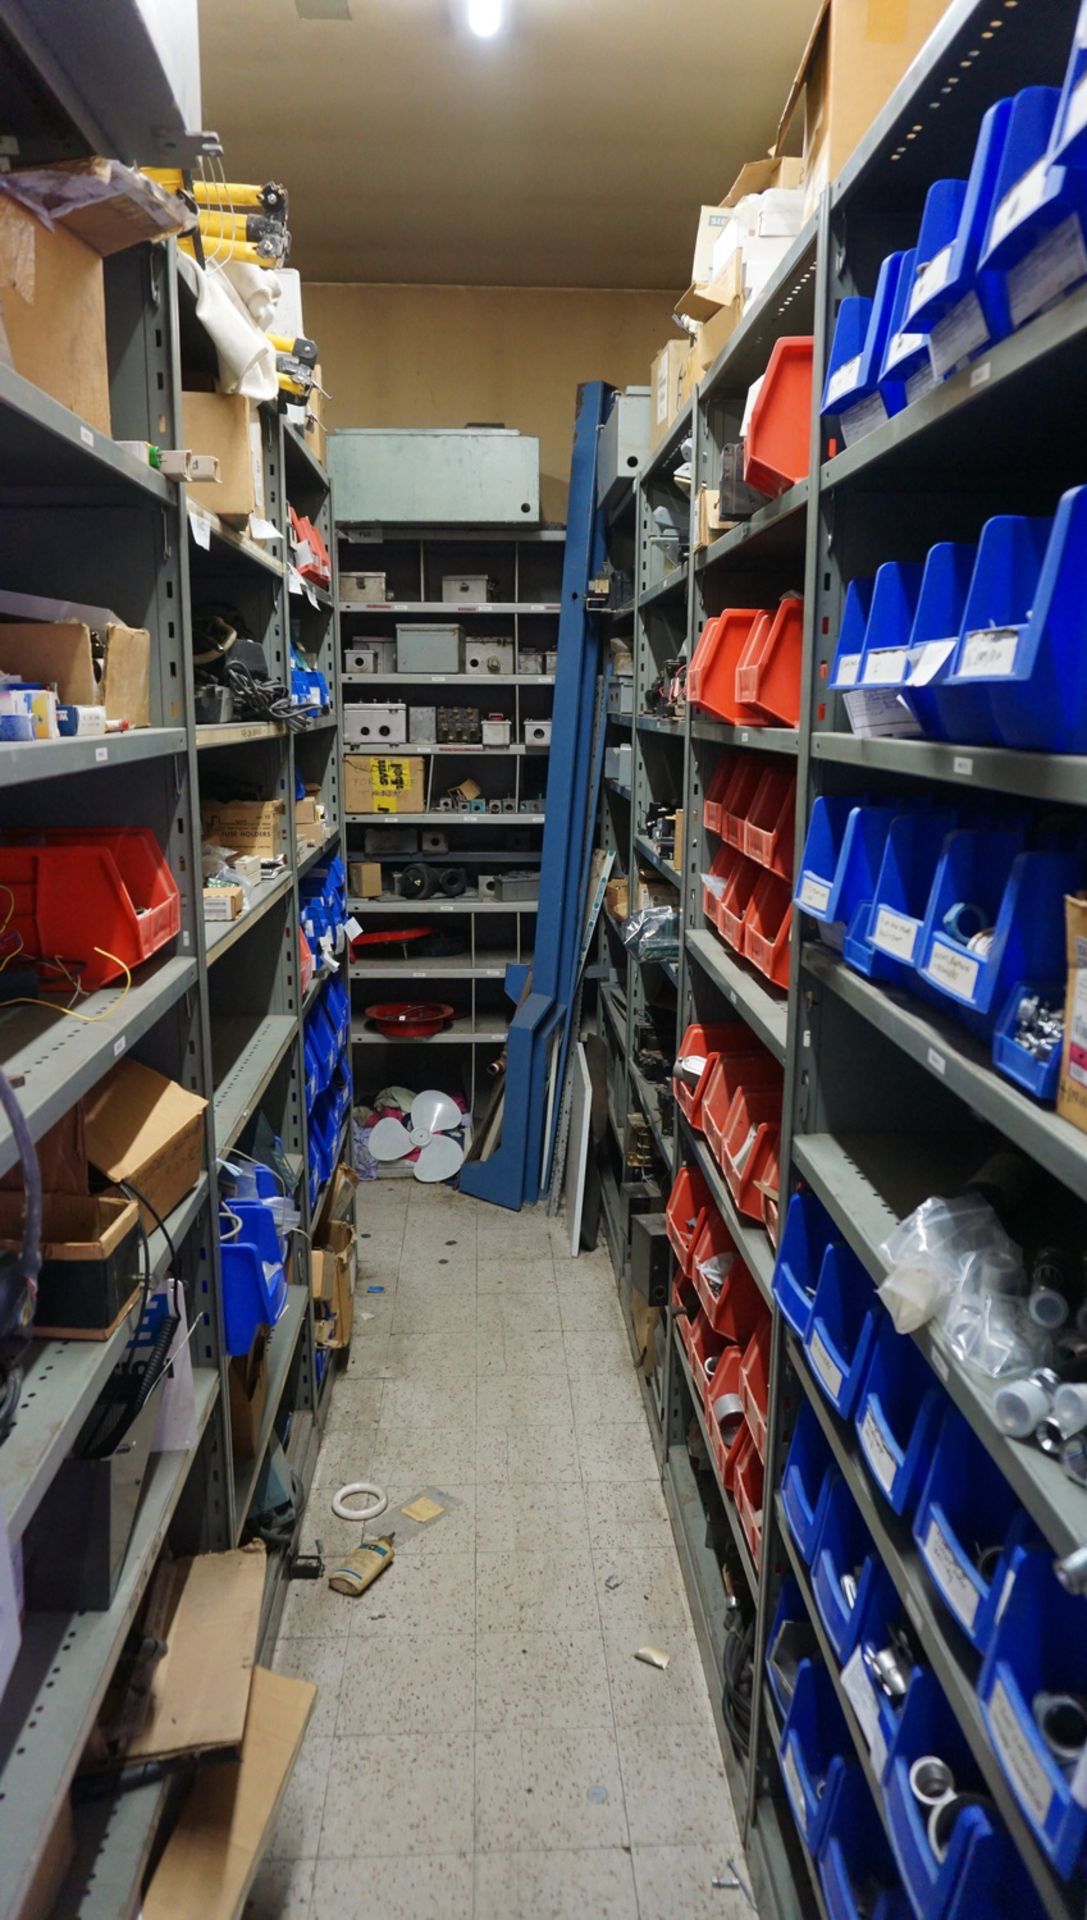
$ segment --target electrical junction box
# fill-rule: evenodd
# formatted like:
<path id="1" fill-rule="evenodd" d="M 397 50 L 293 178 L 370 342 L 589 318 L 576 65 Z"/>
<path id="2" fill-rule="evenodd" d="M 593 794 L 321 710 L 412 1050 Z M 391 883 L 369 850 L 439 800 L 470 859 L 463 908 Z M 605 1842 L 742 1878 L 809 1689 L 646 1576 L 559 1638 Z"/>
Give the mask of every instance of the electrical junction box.
<path id="1" fill-rule="evenodd" d="M 491 716 L 482 719 L 482 743 L 484 747 L 509 747 L 511 738 L 511 723 L 508 718 Z"/>
<path id="2" fill-rule="evenodd" d="M 520 675 L 542 675 L 544 668 L 544 655 L 538 650 L 520 650 L 517 656 L 517 670 Z"/>
<path id="3" fill-rule="evenodd" d="M 410 708 L 408 714 L 409 739 L 411 743 L 431 744 L 436 742 L 436 707 L 422 706 Z"/>
<path id="4" fill-rule="evenodd" d="M 345 704 L 343 708 L 343 736 L 345 745 L 349 748 L 403 744 L 407 743 L 407 708 L 404 702 L 381 703 L 377 702 Z"/>
<path id="5" fill-rule="evenodd" d="M 494 640 L 473 640 L 464 642 L 464 671 L 469 674 L 479 675 L 492 674 L 512 674 L 514 670 L 514 647 L 512 641 Z"/>
<path id="6" fill-rule="evenodd" d="M 493 899 L 497 897 L 497 876 L 490 874 L 481 873 L 477 876 L 476 887 L 480 899 Z"/>
<path id="7" fill-rule="evenodd" d="M 421 852 L 429 854 L 448 854 L 448 833 L 441 829 L 422 829 L 420 836 Z"/>
<path id="8" fill-rule="evenodd" d="M 458 744 L 481 745 L 481 720 L 478 708 L 440 708 L 436 710 L 436 730 L 439 744 Z"/>
<path id="9" fill-rule="evenodd" d="M 457 673 L 460 669 L 462 630 L 459 625 L 417 625 L 397 624 L 396 659 L 398 671 L 418 673 Z"/>
<path id="10" fill-rule="evenodd" d="M 597 504 L 607 510 L 618 502 L 625 486 L 630 483 L 650 451 L 650 411 L 651 389 L 647 387 L 629 387 L 616 394 L 612 409 L 601 432 L 597 462 Z"/>
<path id="11" fill-rule="evenodd" d="M 553 676 L 557 673 L 558 661 L 557 650 L 548 650 L 545 654 L 545 670 L 547 674 Z"/>
<path id="12" fill-rule="evenodd" d="M 622 786 L 630 787 L 632 783 L 632 748 L 631 743 L 625 742 L 618 745 L 607 747 L 605 753 L 605 777 L 613 780 Z"/>
<path id="13" fill-rule="evenodd" d="M 607 710 L 610 715 L 633 716 L 633 678 L 625 676 L 617 677 L 613 676 L 608 686 Z"/>
<path id="14" fill-rule="evenodd" d="M 631 1217 L 631 1284 L 648 1302 L 651 1307 L 666 1307 L 674 1260 L 667 1235 L 665 1214 L 648 1212 Z"/>
<path id="15" fill-rule="evenodd" d="M 396 642 L 391 639 L 380 639 L 348 646 L 344 656 L 345 672 L 352 673 L 381 674 L 395 672 L 396 660 Z"/>
<path id="16" fill-rule="evenodd" d="M 491 582 L 487 575 L 465 576 L 442 576 L 442 603 L 460 606 L 481 605 L 489 600 Z"/>
<path id="17" fill-rule="evenodd" d="M 511 871 L 495 877 L 495 897 L 503 901 L 521 902 L 528 901 L 538 901 L 540 892 L 540 877 L 538 873 Z"/>
<path id="18" fill-rule="evenodd" d="M 341 572 L 339 576 L 339 589 L 341 602 L 371 605 L 386 602 L 387 596 L 386 574 L 382 572 Z"/>
<path id="19" fill-rule="evenodd" d="M 552 724 L 550 719 L 543 720 L 527 720 L 523 722 L 525 746 L 544 746 L 550 744 Z"/>
<path id="20" fill-rule="evenodd" d="M 337 519 L 342 524 L 370 527 L 380 525 L 536 526 L 540 518 L 540 464 L 538 439 L 504 428 L 468 428 L 443 430 L 346 429 L 329 434 L 328 467 L 335 495 Z"/>

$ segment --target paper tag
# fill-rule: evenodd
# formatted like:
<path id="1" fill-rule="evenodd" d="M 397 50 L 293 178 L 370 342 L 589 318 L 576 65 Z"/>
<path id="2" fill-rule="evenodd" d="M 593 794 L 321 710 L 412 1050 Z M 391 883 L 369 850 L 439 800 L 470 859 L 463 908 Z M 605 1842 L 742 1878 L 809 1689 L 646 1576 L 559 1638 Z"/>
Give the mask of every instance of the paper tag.
<path id="1" fill-rule="evenodd" d="M 957 640 L 952 637 L 943 640 L 927 642 L 913 650 L 911 668 L 907 681 L 910 687 L 930 684 L 955 651 Z"/>
<path id="2" fill-rule="evenodd" d="M 924 1554 L 930 1570 L 952 1610 L 969 1631 L 973 1628 L 979 1602 L 978 1592 L 963 1570 L 953 1547 L 946 1537 L 935 1515 L 930 1520 L 924 1543 Z"/>
<path id="3" fill-rule="evenodd" d="M 1021 1725 L 1001 1680 L 997 1679 L 990 1698 L 988 1716 L 990 1733 L 996 1750 L 1005 1769 L 1038 1827 L 1043 1827 L 1048 1817 L 1053 1797 L 1053 1790 L 1043 1764 L 1035 1753 Z"/>
<path id="4" fill-rule="evenodd" d="M 842 657 L 837 666 L 835 676 L 835 687 L 850 687 L 856 684 L 862 657 L 859 653 Z"/>
<path id="5" fill-rule="evenodd" d="M 798 1822 L 803 1829 L 806 1825 L 806 1802 L 791 1742 L 786 1746 L 782 1755 L 782 1770 Z"/>
<path id="6" fill-rule="evenodd" d="M 908 404 L 913 405 L 940 384 L 929 356 L 906 380 L 906 395 Z M 927 337 L 919 336 L 923 340 L 927 349 Z"/>
<path id="7" fill-rule="evenodd" d="M 0 1505 L 0 1696 L 6 1686 L 16 1661 L 21 1639 L 20 1610 L 12 1558 L 12 1552 L 2 1505 Z"/>
<path id="8" fill-rule="evenodd" d="M 929 352 L 935 374 L 942 379 L 988 342 L 990 333 L 977 295 L 971 291 L 946 314 L 929 336 Z"/>
<path id="9" fill-rule="evenodd" d="M 254 513 L 250 515 L 249 532 L 251 537 L 256 540 L 280 540 L 282 535 L 279 529 L 272 523 L 261 515 Z"/>
<path id="10" fill-rule="evenodd" d="M 89 448 L 94 448 L 94 432 L 87 426 L 81 423 L 80 428 L 80 436 L 82 443 Z"/>
<path id="11" fill-rule="evenodd" d="M 924 973 L 936 983 L 964 998 L 970 998 L 975 990 L 980 969 L 980 962 L 964 950 L 936 941 Z"/>
<path id="12" fill-rule="evenodd" d="M 909 650 L 905 648 L 879 650 L 869 654 L 866 660 L 862 679 L 864 684 L 899 685 L 904 679 L 909 659 Z"/>
<path id="13" fill-rule="evenodd" d="M 898 1463 L 888 1446 L 875 1414 L 873 1406 L 869 1402 L 858 1433 L 870 1469 L 885 1493 L 889 1494 L 898 1469 Z"/>
<path id="14" fill-rule="evenodd" d="M 918 922 L 887 907 L 882 907 L 878 910 L 870 938 L 873 945 L 879 949 L 905 961 L 912 961 L 919 929 Z"/>
<path id="15" fill-rule="evenodd" d="M 885 357 L 885 367 L 888 373 L 904 359 L 909 357 L 927 346 L 927 336 L 920 334 L 901 330 L 891 338 Z"/>
<path id="16" fill-rule="evenodd" d="M 881 1776 L 887 1755 L 886 1741 L 880 1719 L 878 1702 L 864 1662 L 862 1648 L 858 1646 L 842 1670 L 842 1685 L 861 1727 L 875 1771 Z"/>
<path id="17" fill-rule="evenodd" d="M 287 575 L 289 593 L 296 596 L 301 596 L 303 589 L 303 583 L 300 575 L 294 565 L 288 564 Z"/>
<path id="18" fill-rule="evenodd" d="M 805 874 L 799 892 L 799 904 L 817 913 L 826 910 L 830 895 L 831 883 L 820 880 L 809 874 Z"/>
<path id="19" fill-rule="evenodd" d="M 1020 261 L 1008 272 L 1007 283 L 1009 306 L 1013 324 L 1017 328 L 1087 275 L 1087 253 L 1080 219 L 1074 214 L 1053 229 Z"/>
<path id="20" fill-rule="evenodd" d="M 941 291 L 949 280 L 954 245 L 951 241 L 932 258 L 917 269 L 907 312 L 907 319 L 913 316 L 930 299 Z"/>
<path id="21" fill-rule="evenodd" d="M 955 755 L 953 759 L 953 773 L 957 776 L 965 778 L 972 778 L 974 763 L 971 756 Z"/>
<path id="22" fill-rule="evenodd" d="M 351 916 L 345 924 L 344 930 L 348 939 L 353 941 L 361 934 L 363 930 L 360 924 L 354 916 Z"/>
<path id="23" fill-rule="evenodd" d="M 189 511 L 189 525 L 194 539 L 199 547 L 206 551 L 210 550 L 212 529 L 212 524 L 207 514 L 190 506 Z"/>
<path id="24" fill-rule="evenodd" d="M 842 1372 L 835 1362 L 818 1331 L 813 1328 L 807 1344 L 807 1349 L 812 1365 L 832 1396 L 836 1399 L 840 1393 L 843 1377 Z"/>
<path id="25" fill-rule="evenodd" d="M 840 416 L 839 424 L 844 444 L 848 447 L 858 443 L 887 421 L 887 410 L 881 395 L 876 393 L 863 399 Z"/>
<path id="26" fill-rule="evenodd" d="M 945 1077 L 946 1069 L 946 1057 L 931 1045 L 927 1050 L 927 1064 L 930 1069 L 941 1077 Z"/>
<path id="27" fill-rule="evenodd" d="M 992 369 L 992 363 L 990 359 L 986 359 L 973 366 L 971 370 L 969 384 L 972 391 L 977 389 L 988 382 L 991 377 Z"/>
<path id="28" fill-rule="evenodd" d="M 828 412 L 832 410 L 837 402 L 856 385 L 861 369 L 864 353 L 859 353 L 839 368 L 828 381 L 824 411 Z"/>
<path id="29" fill-rule="evenodd" d="M 894 737 L 902 738 L 919 737 L 921 731 L 918 723 L 896 689 L 872 690 L 847 692 L 844 697 L 851 728 L 856 735 L 867 738 Z"/>
<path id="30" fill-rule="evenodd" d="M 958 670 L 959 677 L 1001 677 L 1010 675 L 1014 670 L 1020 635 L 1016 627 L 971 632 L 966 637 Z"/>
<path id="31" fill-rule="evenodd" d="M 1038 209 L 1044 198 L 1049 167 L 1048 156 L 1043 156 L 1003 197 L 993 215 L 988 235 L 987 252 L 996 248 L 1011 231 Z"/>
<path id="32" fill-rule="evenodd" d="M 115 1058 L 119 1057 L 125 1051 L 127 1043 L 127 1036 L 122 1034 L 116 1038 L 113 1044 L 113 1054 Z"/>
<path id="33" fill-rule="evenodd" d="M 95 759 L 96 763 L 104 763 L 108 761 L 109 755 L 109 750 L 108 746 L 100 746 L 95 749 Z"/>

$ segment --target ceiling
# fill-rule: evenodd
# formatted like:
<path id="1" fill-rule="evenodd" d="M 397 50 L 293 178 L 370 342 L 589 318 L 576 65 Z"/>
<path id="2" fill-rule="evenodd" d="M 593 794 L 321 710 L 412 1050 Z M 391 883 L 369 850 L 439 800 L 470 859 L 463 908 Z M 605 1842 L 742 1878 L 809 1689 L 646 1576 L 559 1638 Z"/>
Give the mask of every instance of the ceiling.
<path id="1" fill-rule="evenodd" d="M 351 0 L 348 20 L 301 19 L 294 0 L 200 0 L 205 125 L 220 133 L 230 180 L 282 179 L 290 189 L 293 264 L 311 281 L 682 289 L 688 281 L 698 206 L 723 197 L 742 162 L 766 153 L 816 9 L 816 0 L 692 0 L 673 8 L 664 0 L 507 0 L 510 28 L 492 41 L 475 40 L 462 25 L 464 0 Z"/>

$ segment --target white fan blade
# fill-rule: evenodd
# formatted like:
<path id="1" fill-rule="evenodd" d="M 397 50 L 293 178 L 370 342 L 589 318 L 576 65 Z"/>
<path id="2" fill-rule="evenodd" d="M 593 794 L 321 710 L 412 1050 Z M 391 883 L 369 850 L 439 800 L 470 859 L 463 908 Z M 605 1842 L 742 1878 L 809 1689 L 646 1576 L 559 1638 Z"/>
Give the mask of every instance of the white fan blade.
<path id="1" fill-rule="evenodd" d="M 390 1115 L 379 1120 L 374 1127 L 370 1136 L 370 1151 L 377 1161 L 397 1161 L 412 1151 L 412 1136 L 400 1121 Z"/>
<path id="2" fill-rule="evenodd" d="M 413 1131 L 424 1129 L 432 1133 L 440 1133 L 454 1130 L 459 1127 L 463 1116 L 455 1101 L 448 1095 L 436 1090 L 427 1090 L 418 1094 L 412 1102 L 411 1111 L 411 1123 Z"/>
<path id="3" fill-rule="evenodd" d="M 463 1146 L 441 1134 L 437 1134 L 428 1145 L 421 1150 L 414 1168 L 414 1175 L 417 1180 L 427 1183 L 438 1183 L 449 1179 L 459 1171 L 463 1164 L 465 1156 Z"/>

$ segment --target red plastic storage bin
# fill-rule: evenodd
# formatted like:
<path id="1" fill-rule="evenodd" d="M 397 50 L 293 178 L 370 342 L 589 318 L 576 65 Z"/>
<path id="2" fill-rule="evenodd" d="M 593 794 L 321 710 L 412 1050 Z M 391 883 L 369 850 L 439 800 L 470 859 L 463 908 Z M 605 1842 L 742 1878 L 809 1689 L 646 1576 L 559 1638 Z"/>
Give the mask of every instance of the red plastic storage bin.
<path id="1" fill-rule="evenodd" d="M 744 1032 L 742 1024 L 736 1021 L 708 1026 L 693 1024 L 686 1029 L 676 1060 L 689 1055 L 703 1056 L 706 1064 L 695 1088 L 688 1086 L 677 1071 L 673 1071 L 672 1086 L 677 1103 L 695 1131 L 701 1132 L 701 1118 L 702 1102 L 712 1067 L 722 1049 L 729 1049 Z"/>
<path id="2" fill-rule="evenodd" d="M 755 1087 L 741 1084 L 736 1091 L 721 1136 L 721 1168 L 738 1211 L 752 1219 L 762 1221 L 762 1195 L 758 1184 L 768 1165 L 769 1156 L 776 1152 L 780 1139 L 782 1096 L 780 1085 Z"/>
<path id="3" fill-rule="evenodd" d="M 809 473 L 812 413 L 813 341 L 812 336 L 780 338 L 773 347 L 750 418 L 744 452 L 744 482 L 773 498 L 788 489 Z"/>
<path id="4" fill-rule="evenodd" d="M 803 599 L 790 594 L 782 600 L 774 614 L 753 627 L 736 668 L 736 690 L 738 698 L 752 707 L 761 717 L 761 724 L 777 723 L 794 729 L 799 725 L 803 634 Z"/>
<path id="5" fill-rule="evenodd" d="M 714 1210 L 710 1189 L 701 1171 L 695 1167 L 681 1166 L 676 1175 L 665 1211 L 666 1232 L 681 1272 L 689 1278 L 691 1274 L 694 1248 L 708 1210 Z"/>
<path id="6" fill-rule="evenodd" d="M 670 1295 L 670 1304 L 683 1345 L 689 1354 L 693 1320 L 699 1311 L 698 1297 L 690 1281 L 677 1269 L 673 1276 Z"/>
<path id="7" fill-rule="evenodd" d="M 0 846 L 0 884 L 8 890 L 12 909 L 6 928 L 21 937 L 20 958 L 64 963 L 88 993 L 122 978 L 174 938 L 180 930 L 180 901 L 176 883 L 153 832 L 144 828 L 52 830 Z M 72 989 L 59 963 L 43 986 Z"/>
<path id="8" fill-rule="evenodd" d="M 764 1467 L 751 1435 L 747 1432 L 734 1467 L 733 1493 L 741 1528 L 756 1568 L 760 1565 L 763 1517 Z"/>
<path id="9" fill-rule="evenodd" d="M 750 900 L 743 929 L 743 953 L 776 986 L 787 989 L 789 981 L 789 943 L 792 920 L 792 901 L 790 884 L 772 873 L 764 872 Z"/>
<path id="10" fill-rule="evenodd" d="M 703 806 L 703 822 L 706 829 L 720 836 L 722 832 L 722 803 L 734 773 L 734 761 L 730 755 L 722 755 L 716 762 L 708 784 Z"/>
<path id="11" fill-rule="evenodd" d="M 761 1218 L 772 1244 L 777 1249 L 780 1221 L 780 1133 L 773 1147 L 768 1153 L 757 1183 L 761 1204 Z"/>
<path id="12" fill-rule="evenodd" d="M 715 1333 L 700 1309 L 691 1321 L 691 1336 L 688 1350 L 694 1384 L 704 1411 L 708 1412 L 710 1405 L 709 1394 L 718 1360 L 729 1344 L 723 1336 Z"/>
<path id="13" fill-rule="evenodd" d="M 771 768 L 762 772 L 758 785 L 746 809 L 742 845 L 747 857 L 790 881 L 793 873 L 795 814 L 797 784 L 795 773 Z"/>
<path id="14" fill-rule="evenodd" d="M 766 617 L 761 609 L 727 609 L 708 622 L 702 631 L 687 677 L 687 697 L 690 704 L 732 724 L 762 724 L 757 710 L 744 706 L 736 693 L 736 670 L 754 623 Z"/>
<path id="15" fill-rule="evenodd" d="M 722 1052 L 714 1068 L 704 1094 L 702 1115 L 705 1138 L 716 1160 L 721 1164 L 723 1137 L 735 1096 L 741 1086 L 773 1089 L 781 1100 L 782 1069 L 769 1053 L 753 1036 L 748 1035 L 744 1051 L 733 1054 Z"/>
<path id="16" fill-rule="evenodd" d="M 725 1349 L 718 1361 L 712 1381 L 707 1416 L 709 1436 L 719 1479 L 725 1492 L 731 1496 L 734 1485 L 736 1464 L 748 1440 L 747 1429 L 743 1418 L 740 1379 L 741 1349 L 731 1345 Z"/>
<path id="17" fill-rule="evenodd" d="M 701 1307 L 713 1330 L 741 1347 L 746 1343 L 766 1312 L 757 1286 L 741 1257 L 724 1223 L 716 1213 L 710 1211 L 706 1217 L 694 1250 L 691 1277 Z M 717 1294 L 702 1269 L 715 1259 L 727 1260 L 731 1255 L 731 1263 Z"/>
<path id="18" fill-rule="evenodd" d="M 733 849 L 728 849 L 735 862 L 720 898 L 715 903 L 715 923 L 724 940 L 738 953 L 742 952 L 744 918 L 760 877 L 760 870 L 744 856 Z"/>
<path id="19" fill-rule="evenodd" d="M 761 1320 L 744 1349 L 739 1369 L 740 1391 L 745 1420 L 761 1459 L 765 1461 L 770 1359 L 772 1324 L 770 1314 L 764 1310 Z"/>
<path id="20" fill-rule="evenodd" d="M 744 851 L 745 824 L 751 804 L 760 784 L 761 770 L 758 758 L 753 755 L 741 755 L 738 759 L 732 780 L 722 802 L 721 815 L 721 833 L 726 842 L 739 850 Z"/>

